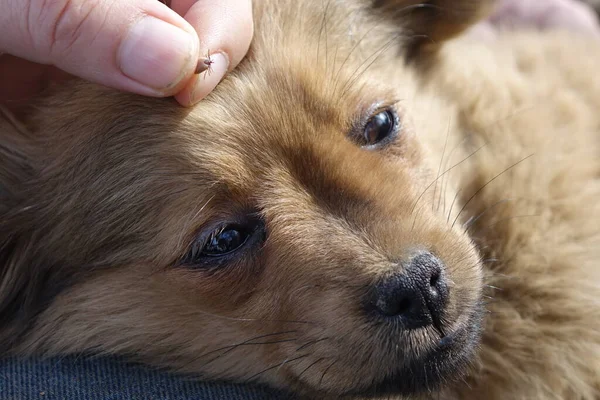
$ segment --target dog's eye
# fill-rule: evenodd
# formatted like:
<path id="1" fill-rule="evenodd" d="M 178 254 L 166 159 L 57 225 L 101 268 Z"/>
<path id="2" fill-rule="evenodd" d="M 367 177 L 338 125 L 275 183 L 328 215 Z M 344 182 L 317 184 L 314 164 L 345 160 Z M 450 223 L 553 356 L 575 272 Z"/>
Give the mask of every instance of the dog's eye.
<path id="1" fill-rule="evenodd" d="M 232 223 L 222 225 L 218 228 L 200 235 L 194 241 L 185 256 L 181 262 L 184 265 L 199 266 L 205 265 L 210 267 L 218 264 L 223 261 L 226 262 L 232 258 L 244 254 L 244 250 L 265 239 L 264 225 L 261 220 L 253 218 L 243 223 Z"/>
<path id="2" fill-rule="evenodd" d="M 247 241 L 250 234 L 244 227 L 234 225 L 230 225 L 212 233 L 201 251 L 201 255 L 212 257 L 225 255 L 238 249 Z"/>
<path id="3" fill-rule="evenodd" d="M 382 111 L 381 111 L 371 117 L 364 126 L 361 143 L 362 146 L 372 146 L 388 142 L 396 136 L 397 132 L 398 119 L 396 113 L 391 109 L 387 109 Z"/>

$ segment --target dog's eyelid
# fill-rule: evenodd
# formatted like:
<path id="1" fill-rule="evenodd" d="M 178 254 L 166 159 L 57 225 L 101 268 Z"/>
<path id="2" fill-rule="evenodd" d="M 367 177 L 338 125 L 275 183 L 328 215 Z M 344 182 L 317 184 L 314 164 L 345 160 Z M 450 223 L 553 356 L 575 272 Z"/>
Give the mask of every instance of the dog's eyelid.
<path id="1" fill-rule="evenodd" d="M 216 268 L 228 263 L 232 259 L 245 254 L 245 250 L 253 247 L 258 243 L 264 241 L 265 231 L 265 224 L 259 213 L 249 213 L 242 218 L 238 218 L 209 225 L 203 229 L 199 230 L 190 244 L 187 248 L 187 251 L 177 264 L 181 266 L 205 268 L 211 269 Z"/>

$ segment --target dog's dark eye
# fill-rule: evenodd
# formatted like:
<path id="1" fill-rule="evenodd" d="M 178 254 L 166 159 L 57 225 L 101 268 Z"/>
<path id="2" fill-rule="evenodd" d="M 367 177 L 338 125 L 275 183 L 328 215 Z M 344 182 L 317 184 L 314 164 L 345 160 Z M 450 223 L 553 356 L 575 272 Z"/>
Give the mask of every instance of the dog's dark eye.
<path id="1" fill-rule="evenodd" d="M 200 253 L 205 256 L 220 256 L 225 255 L 234 251 L 241 247 L 247 240 L 250 234 L 243 227 L 232 225 L 225 227 L 221 230 L 212 233 Z"/>
<path id="2" fill-rule="evenodd" d="M 364 133 L 364 139 L 365 145 L 375 145 L 394 133 L 396 123 L 395 122 L 395 115 L 389 110 L 385 110 L 378 113 L 369 119 L 365 126 Z"/>
<path id="3" fill-rule="evenodd" d="M 381 111 L 371 117 L 364 126 L 364 130 L 362 134 L 362 138 L 360 141 L 362 146 L 372 146 L 388 142 L 396 136 L 397 132 L 397 125 L 398 125 L 396 113 L 391 109 L 387 109 L 382 111 Z"/>
<path id="4" fill-rule="evenodd" d="M 209 232 L 205 232 L 201 234 L 195 239 L 181 263 L 185 265 L 198 266 L 215 266 L 222 262 L 226 262 L 234 257 L 245 254 L 244 250 L 259 242 L 263 241 L 265 237 L 264 224 L 261 220 L 252 218 L 245 222 L 225 224 Z"/>

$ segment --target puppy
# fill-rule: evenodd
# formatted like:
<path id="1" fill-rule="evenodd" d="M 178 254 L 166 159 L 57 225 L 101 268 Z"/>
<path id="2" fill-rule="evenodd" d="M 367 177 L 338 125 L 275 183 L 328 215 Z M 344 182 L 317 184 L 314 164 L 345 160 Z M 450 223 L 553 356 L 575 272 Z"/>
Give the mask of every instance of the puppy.
<path id="1" fill-rule="evenodd" d="M 566 33 L 507 33 L 492 44 L 456 37 L 489 13 L 491 2 L 467 0 L 289 1 L 255 0 L 256 37 L 245 61 L 203 102 L 191 109 L 182 109 L 171 100 L 142 98 L 78 81 L 55 89 L 31 108 L 21 122 L 6 115 L 0 127 L 0 347 L 5 354 L 117 353 L 142 362 L 211 379 L 260 382 L 315 398 L 357 396 L 365 398 L 524 399 L 597 399 L 600 395 L 600 114 L 600 83 L 594 79 L 600 60 L 599 43 Z"/>

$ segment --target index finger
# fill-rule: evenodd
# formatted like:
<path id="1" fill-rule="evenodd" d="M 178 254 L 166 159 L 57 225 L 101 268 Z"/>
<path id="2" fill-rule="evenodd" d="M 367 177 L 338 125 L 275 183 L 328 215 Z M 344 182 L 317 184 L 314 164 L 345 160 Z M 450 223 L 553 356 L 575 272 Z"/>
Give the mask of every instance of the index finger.
<path id="1" fill-rule="evenodd" d="M 193 77 L 184 88 L 174 97 L 183 105 L 189 106 L 198 102 L 212 91 L 222 79 L 226 73 L 236 67 L 248 51 L 253 34 L 252 4 L 250 0 L 172 0 L 170 5 L 172 9 L 184 17 L 196 30 L 200 39 L 200 54 L 210 58 L 209 69 Z"/>

